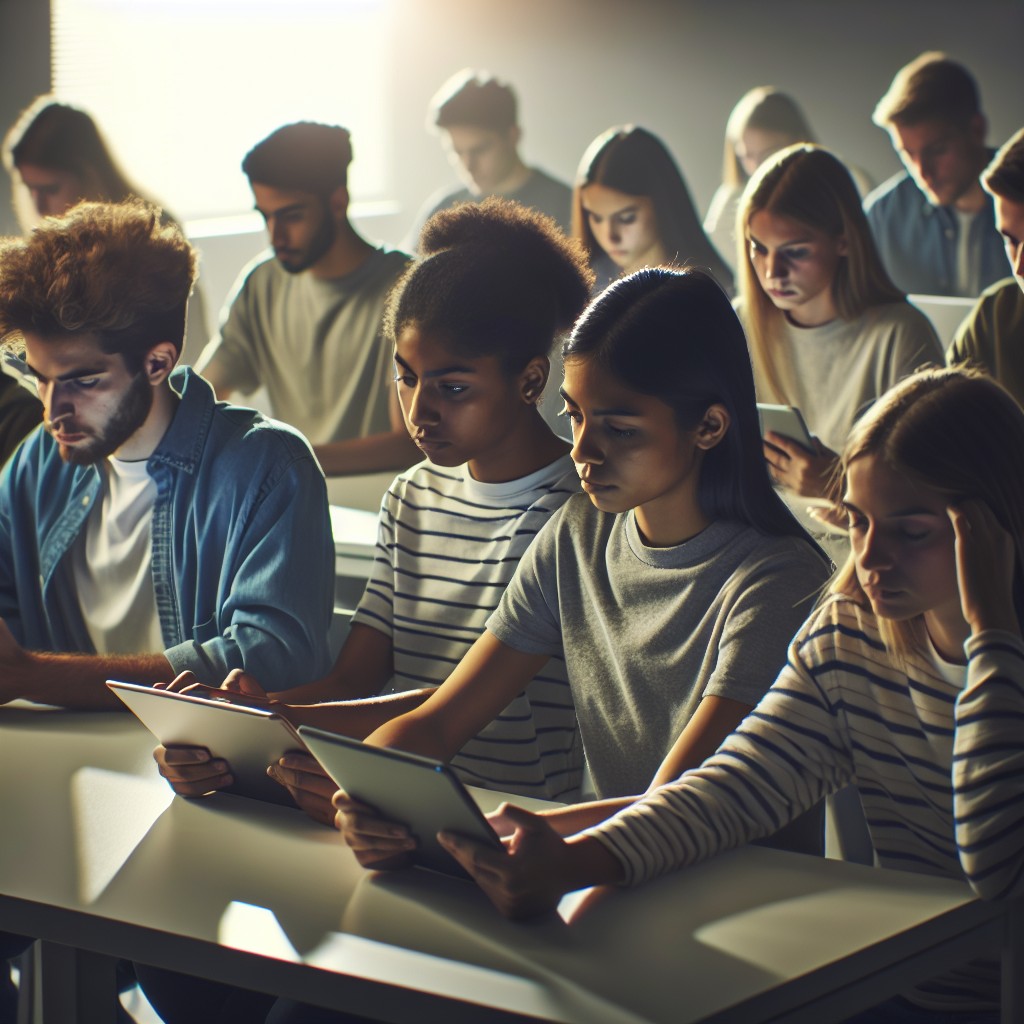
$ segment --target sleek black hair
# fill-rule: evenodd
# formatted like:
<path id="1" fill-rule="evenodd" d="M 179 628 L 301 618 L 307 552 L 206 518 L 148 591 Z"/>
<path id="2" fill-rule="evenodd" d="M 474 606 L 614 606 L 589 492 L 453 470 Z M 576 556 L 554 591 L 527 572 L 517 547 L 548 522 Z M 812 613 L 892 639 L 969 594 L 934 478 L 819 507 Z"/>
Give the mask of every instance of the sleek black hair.
<path id="1" fill-rule="evenodd" d="M 698 493 L 701 509 L 709 518 L 741 521 L 768 535 L 794 536 L 812 542 L 774 489 L 764 460 L 751 364 L 742 327 L 725 292 L 710 274 L 700 269 L 643 269 L 613 283 L 586 309 L 563 348 L 563 360 L 594 359 L 628 387 L 661 400 L 674 410 L 680 430 L 694 430 L 711 404 L 722 404 L 730 415 L 730 425 L 722 442 L 707 451 L 701 470 Z"/>
<path id="2" fill-rule="evenodd" d="M 420 258 L 410 265 L 391 293 L 384 316 L 384 332 L 393 344 L 407 324 L 445 334 L 454 350 L 470 357 L 498 355 L 507 374 L 518 372 L 536 355 L 549 355 L 556 335 L 568 329 L 586 304 L 593 278 L 581 245 L 563 235 L 554 220 L 514 202 L 492 196 L 481 203 L 466 203 L 434 215 L 423 228 L 419 243 Z"/>
<path id="3" fill-rule="evenodd" d="M 352 158 L 351 134 L 343 127 L 312 122 L 298 122 L 280 127 L 253 147 L 243 159 L 242 168 L 250 182 L 280 189 L 298 190 L 329 197 L 338 187 L 347 185 L 347 170 Z"/>

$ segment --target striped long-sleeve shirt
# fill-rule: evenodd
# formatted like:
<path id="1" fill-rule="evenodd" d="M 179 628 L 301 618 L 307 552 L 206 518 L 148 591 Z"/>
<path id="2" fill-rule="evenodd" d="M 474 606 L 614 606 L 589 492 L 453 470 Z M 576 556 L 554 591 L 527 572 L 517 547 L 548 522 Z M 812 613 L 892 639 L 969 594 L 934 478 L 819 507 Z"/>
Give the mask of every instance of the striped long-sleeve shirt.
<path id="1" fill-rule="evenodd" d="M 912 655 L 904 668 L 898 668 L 883 646 L 873 614 L 846 598 L 833 597 L 811 618 L 792 643 L 787 666 L 764 698 L 710 760 L 590 831 L 621 860 L 627 884 L 635 884 L 768 834 L 829 793 L 852 781 L 858 787 L 878 865 L 965 880 L 985 899 L 1001 899 L 1024 893 L 1024 646 L 1019 637 L 994 631 L 971 637 L 966 646 L 968 664 L 964 673 L 951 673 L 926 655 Z M 977 962 L 915 989 L 913 1001 L 938 1009 L 989 1009 L 998 1000 L 998 971 L 992 962 Z"/>
<path id="2" fill-rule="evenodd" d="M 395 676 L 388 692 L 436 686 L 444 681 L 484 630 L 485 623 L 538 531 L 580 486 L 572 461 L 566 456 L 526 477 L 504 483 L 482 483 L 472 479 L 466 466 L 444 469 L 424 462 L 398 476 L 383 498 L 374 567 L 353 621 L 366 624 L 392 637 Z M 559 650 L 513 702 L 451 760 L 464 782 L 534 797 L 566 801 L 578 799 L 583 757 L 564 660 Z"/>

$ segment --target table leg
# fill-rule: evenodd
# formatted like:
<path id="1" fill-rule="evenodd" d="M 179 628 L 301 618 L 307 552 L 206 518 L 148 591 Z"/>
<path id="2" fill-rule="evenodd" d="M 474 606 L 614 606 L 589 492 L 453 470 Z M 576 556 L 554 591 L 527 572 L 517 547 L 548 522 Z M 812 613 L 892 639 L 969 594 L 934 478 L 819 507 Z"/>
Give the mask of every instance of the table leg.
<path id="1" fill-rule="evenodd" d="M 1024 1018 L 1024 900 L 1015 900 L 1007 906 L 1005 917 L 1001 970 L 1002 985 L 1001 1016 L 1003 1024 L 1015 1024 Z"/>
<path id="2" fill-rule="evenodd" d="M 51 942 L 40 941 L 37 950 L 37 976 L 34 991 L 36 1002 L 33 1015 L 34 1024 L 115 1024 L 118 997 L 115 972 L 117 960 L 109 956 L 88 952 Z"/>

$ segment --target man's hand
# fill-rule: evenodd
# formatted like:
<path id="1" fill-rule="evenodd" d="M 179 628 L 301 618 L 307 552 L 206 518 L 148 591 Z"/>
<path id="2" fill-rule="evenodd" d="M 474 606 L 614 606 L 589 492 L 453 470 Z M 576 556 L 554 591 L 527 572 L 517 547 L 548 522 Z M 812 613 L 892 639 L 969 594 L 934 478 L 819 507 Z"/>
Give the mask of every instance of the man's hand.
<path id="1" fill-rule="evenodd" d="M 380 817 L 374 808 L 353 799 L 339 789 L 333 796 L 333 805 L 336 810 L 335 826 L 341 831 L 345 843 L 351 848 L 359 863 L 367 869 L 385 870 L 409 866 L 412 862 L 411 852 L 415 847 L 415 841 L 404 826 Z"/>
<path id="2" fill-rule="evenodd" d="M 317 822 L 333 827 L 335 823 L 335 811 L 331 801 L 337 789 L 336 784 L 325 774 L 317 761 L 309 755 L 298 753 L 289 753 L 267 768 L 267 775 L 286 788 L 296 804 Z"/>
<path id="3" fill-rule="evenodd" d="M 201 797 L 232 785 L 234 780 L 226 760 L 212 758 L 207 748 L 192 746 L 175 746 L 165 747 L 160 745 L 153 752 L 160 773 L 168 782 L 176 794 L 186 797 Z"/>
<path id="4" fill-rule="evenodd" d="M 814 437 L 816 449 L 812 452 L 791 438 L 769 431 L 765 437 L 763 448 L 771 476 L 775 482 L 798 495 L 809 498 L 825 498 L 829 496 L 829 489 L 838 461 L 838 456 Z"/>

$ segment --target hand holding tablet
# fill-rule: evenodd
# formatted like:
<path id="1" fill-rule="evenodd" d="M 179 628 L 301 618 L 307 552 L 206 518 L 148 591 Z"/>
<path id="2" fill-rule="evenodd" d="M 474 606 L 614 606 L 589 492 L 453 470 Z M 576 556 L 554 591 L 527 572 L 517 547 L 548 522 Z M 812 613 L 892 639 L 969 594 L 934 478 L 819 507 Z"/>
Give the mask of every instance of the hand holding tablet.
<path id="1" fill-rule="evenodd" d="M 376 747 L 315 728 L 300 725 L 299 732 L 305 744 L 346 795 L 337 802 L 347 819 L 342 832 L 354 840 L 353 848 L 359 861 L 368 867 L 393 867 L 405 862 L 406 853 L 415 865 L 463 878 L 464 870 L 437 841 L 437 833 L 445 831 L 467 836 L 493 850 L 501 851 L 502 843 L 452 769 L 444 763 L 398 750 Z"/>

